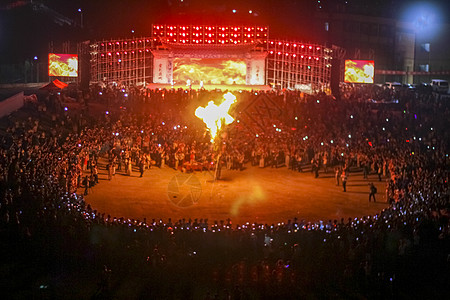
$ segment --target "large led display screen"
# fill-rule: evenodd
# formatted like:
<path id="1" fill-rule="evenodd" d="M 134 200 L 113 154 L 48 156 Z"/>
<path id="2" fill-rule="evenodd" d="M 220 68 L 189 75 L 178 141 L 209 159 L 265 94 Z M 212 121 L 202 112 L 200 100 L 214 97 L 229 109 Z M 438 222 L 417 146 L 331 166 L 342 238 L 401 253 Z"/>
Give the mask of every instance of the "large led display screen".
<path id="1" fill-rule="evenodd" d="M 225 84 L 229 85 L 236 84 L 246 84 L 246 62 L 242 59 L 234 59 L 230 60 L 203 58 L 175 58 L 173 61 L 173 77 L 174 83 L 179 84 L 185 83 L 186 84 L 200 84 L 201 81 L 205 84 Z"/>
<path id="2" fill-rule="evenodd" d="M 345 60 L 345 72 L 344 81 L 348 83 L 374 83 L 374 61 L 370 60 Z"/>
<path id="3" fill-rule="evenodd" d="M 61 54 L 49 53 L 49 62 L 48 64 L 49 68 L 48 72 L 49 76 L 78 77 L 78 56 L 75 54 Z"/>

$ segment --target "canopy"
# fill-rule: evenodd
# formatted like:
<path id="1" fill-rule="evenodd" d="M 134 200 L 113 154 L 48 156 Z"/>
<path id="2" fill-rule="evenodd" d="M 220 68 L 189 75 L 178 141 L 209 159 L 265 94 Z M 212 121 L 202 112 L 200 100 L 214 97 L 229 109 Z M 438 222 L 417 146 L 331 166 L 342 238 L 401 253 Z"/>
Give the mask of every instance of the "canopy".
<path id="1" fill-rule="evenodd" d="M 40 88 L 40 90 L 45 90 L 52 91 L 59 90 L 63 89 L 68 86 L 66 83 L 62 82 L 57 79 L 55 79 L 55 80 Z"/>

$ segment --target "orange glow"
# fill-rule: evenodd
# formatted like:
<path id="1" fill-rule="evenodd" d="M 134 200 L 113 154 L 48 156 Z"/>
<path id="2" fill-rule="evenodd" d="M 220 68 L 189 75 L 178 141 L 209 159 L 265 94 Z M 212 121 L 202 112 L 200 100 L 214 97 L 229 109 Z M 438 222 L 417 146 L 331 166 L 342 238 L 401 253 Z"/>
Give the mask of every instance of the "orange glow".
<path id="1" fill-rule="evenodd" d="M 236 97 L 232 93 L 228 92 L 222 97 L 225 99 L 221 104 L 217 105 L 213 101 L 209 101 L 207 107 L 198 107 L 195 111 L 195 116 L 203 120 L 211 135 L 211 142 L 214 142 L 214 140 L 223 125 L 227 125 L 231 124 L 235 119 L 229 114 L 229 110 L 232 104 L 236 102 Z"/>

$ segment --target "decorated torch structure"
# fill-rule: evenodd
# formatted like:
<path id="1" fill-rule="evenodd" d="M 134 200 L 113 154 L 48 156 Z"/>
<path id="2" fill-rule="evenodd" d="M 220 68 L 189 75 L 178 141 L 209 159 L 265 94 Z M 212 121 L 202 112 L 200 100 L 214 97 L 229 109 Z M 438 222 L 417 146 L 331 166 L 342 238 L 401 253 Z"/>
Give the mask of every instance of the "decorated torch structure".
<path id="1" fill-rule="evenodd" d="M 223 96 L 224 100 L 218 105 L 215 104 L 214 101 L 209 101 L 207 106 L 203 107 L 199 107 L 195 110 L 195 114 L 198 118 L 202 119 L 206 126 L 211 136 L 211 142 L 217 146 L 216 141 L 218 137 L 221 130 L 223 130 L 226 125 L 233 123 L 234 119 L 229 113 L 230 108 L 232 104 L 236 103 L 236 97 L 232 93 L 228 92 Z M 216 146 L 216 151 L 218 152 L 215 171 L 214 180 L 220 179 L 220 166 L 221 150 Z"/>

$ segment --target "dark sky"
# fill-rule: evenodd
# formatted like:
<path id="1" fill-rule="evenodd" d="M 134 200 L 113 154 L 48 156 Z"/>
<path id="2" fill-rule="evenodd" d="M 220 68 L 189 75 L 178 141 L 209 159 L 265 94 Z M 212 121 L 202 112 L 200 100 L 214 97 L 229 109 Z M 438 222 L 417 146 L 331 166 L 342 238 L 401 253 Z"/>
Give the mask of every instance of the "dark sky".
<path id="1" fill-rule="evenodd" d="M 48 6 L 68 16 L 76 19 L 80 17 L 77 9 L 82 7 L 84 22 L 95 36 L 115 36 L 129 33 L 133 28 L 137 34 L 148 35 L 152 23 L 214 24 L 244 24 L 267 25 L 277 33 L 292 33 L 308 36 L 308 32 L 314 29 L 309 26 L 314 13 L 320 5 L 323 11 L 329 10 L 334 12 L 336 5 L 345 6 L 349 13 L 353 10 L 370 14 L 379 14 L 397 17 L 401 16 L 404 9 L 419 1 L 403 0 L 324 0 L 320 1 L 316 0 L 182 0 L 48 0 L 41 0 Z M 434 2 L 442 6 L 438 9 L 444 17 L 449 17 L 450 0 L 430 0 L 421 2 L 430 3 Z M 234 8 L 237 12 L 233 13 Z"/>
<path id="2" fill-rule="evenodd" d="M 151 32 L 151 24 L 181 24 L 256 25 L 269 26 L 271 37 L 311 41 L 316 41 L 318 25 L 314 23 L 314 13 L 318 11 L 320 6 L 322 12 L 335 12 L 337 6 L 344 7 L 349 12 L 355 11 L 370 15 L 400 16 L 404 8 L 417 1 L 399 0 L 320 0 L 283 0 L 126 0 L 40 0 L 49 8 L 79 23 L 81 18 L 78 8 L 82 9 L 84 29 L 80 30 L 75 28 L 57 26 L 42 13 L 38 17 L 36 12 L 22 8 L 6 9 L 6 5 L 13 3 L 24 3 L 29 1 L 16 1 L 1 0 L 0 5 L 0 61 L 11 58 L 11 54 L 16 57 L 29 56 L 34 50 L 29 49 L 40 43 L 47 45 L 49 40 L 78 40 L 112 38 L 120 38 L 130 36 L 132 28 L 137 36 L 148 36 Z M 440 3 L 439 10 L 445 18 L 449 17 L 450 0 L 440 0 L 438 1 L 424 1 Z M 44 52 L 44 46 L 39 51 Z"/>

